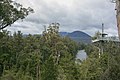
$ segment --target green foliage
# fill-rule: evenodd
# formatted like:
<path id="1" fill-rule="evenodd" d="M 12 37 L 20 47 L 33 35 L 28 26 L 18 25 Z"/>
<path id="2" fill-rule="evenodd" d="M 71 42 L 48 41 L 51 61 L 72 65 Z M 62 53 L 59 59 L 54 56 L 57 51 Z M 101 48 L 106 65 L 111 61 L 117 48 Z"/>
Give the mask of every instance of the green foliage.
<path id="1" fill-rule="evenodd" d="M 47 30 L 43 32 L 43 35 L 29 35 L 25 37 L 23 37 L 21 32 L 19 31 L 11 36 L 8 31 L 4 31 L 0 33 L 3 35 L 0 39 L 0 76 L 1 80 L 11 80 L 9 79 L 16 80 L 118 80 L 120 77 L 120 58 L 119 60 L 120 54 L 119 45 L 113 42 L 109 42 L 109 43 L 104 42 L 104 45 L 102 45 L 104 48 L 103 52 L 105 52 L 99 56 L 99 50 L 96 46 L 92 45 L 77 44 L 77 43 L 66 37 L 60 37 L 58 34 L 58 28 L 54 26 L 49 26 Z M 78 49 L 83 49 L 84 47 L 86 51 L 88 56 L 86 60 L 81 61 L 80 64 L 75 63 L 75 57 L 77 53 Z"/>
<path id="2" fill-rule="evenodd" d="M 64 80 L 78 80 L 78 73 L 76 76 L 77 68 L 78 68 L 75 63 L 75 55 L 77 54 L 78 46 L 75 42 L 70 39 L 66 38 L 63 38 L 59 36 L 58 31 L 59 30 L 58 28 L 59 26 L 50 25 L 46 31 L 44 31 L 42 35 L 29 35 L 25 37 L 24 38 L 22 34 L 19 30 L 18 32 L 13 34 L 13 36 L 10 35 L 8 31 L 4 31 L 0 33 L 2 33 L 3 37 L 0 38 L 0 73 L 1 79 L 5 80 L 9 79 L 20 80 L 61 80 L 62 77 L 63 79 Z M 11 73 L 13 74 L 10 74 Z"/>
<path id="3" fill-rule="evenodd" d="M 22 7 L 22 5 L 18 3 L 14 2 L 11 0 L 3 0 L 1 1 L 0 2 L 0 30 L 3 29 L 12 24 L 16 21 L 20 19 L 24 19 L 29 13 L 29 12 L 33 12 L 33 9 L 29 8 L 31 7 L 27 8 Z"/>
<path id="4" fill-rule="evenodd" d="M 16 74 L 15 71 L 11 70 L 6 70 L 1 78 L 1 80 L 33 80 L 33 78 L 26 73 L 26 74 L 20 71 L 19 70 Z"/>
<path id="5" fill-rule="evenodd" d="M 119 43 L 111 42 L 113 41 L 105 42 L 103 41 L 101 45 L 100 44 L 95 44 L 99 46 L 96 46 L 91 44 L 89 45 L 85 45 L 81 43 L 77 43 L 71 40 L 70 38 L 66 37 L 60 37 L 58 33 L 60 24 L 58 23 L 53 23 L 49 25 L 47 29 L 45 27 L 45 30 L 42 35 L 33 35 L 29 34 L 28 36 L 24 37 L 20 31 L 19 31 L 12 36 L 9 31 L 4 30 L 0 32 L 0 80 L 119 80 L 120 78 L 120 49 L 120 45 Z M 21 4 L 14 2 L 11 0 L 1 0 L 0 3 L 0 30 L 12 24 L 16 21 L 20 19 L 24 19 L 29 13 L 29 12 L 33 12 L 33 9 L 29 8 L 23 8 Z M 78 50 L 82 50 L 83 48 L 87 52 L 87 56 L 86 60 L 80 61 L 80 63 L 75 63 L 76 61 L 76 55 L 78 51 Z M 99 38 L 100 36 L 100 32 L 97 32 L 93 38 L 94 39 Z M 99 55 L 101 51 L 99 51 L 101 46 L 103 47 L 103 54 Z"/>
<path id="6" fill-rule="evenodd" d="M 119 49 L 120 47 L 119 43 L 115 43 L 115 42 L 110 41 L 108 42 L 102 42 L 103 52 L 104 53 L 100 55 L 100 58 L 99 56 L 99 52 L 100 46 L 99 45 L 101 44 L 99 44 L 97 45 L 99 47 L 95 47 L 97 46 L 92 45 L 87 46 L 86 49 L 88 56 L 88 58 L 84 61 L 81 63 L 80 71 L 81 69 L 80 73 L 81 71 L 81 79 L 84 80 L 119 80 L 120 76 L 119 77 L 120 71 L 119 73 L 120 69 L 120 62 L 119 64 L 120 59 L 117 58 L 120 57 L 119 53 L 120 51 Z"/>
<path id="7" fill-rule="evenodd" d="M 101 34 L 98 30 L 92 38 L 93 40 L 97 39 L 101 37 Z"/>
<path id="8" fill-rule="evenodd" d="M 102 45 L 104 48 L 103 52 L 105 52 L 99 56 L 99 49 L 95 46 L 91 44 L 91 45 L 78 44 L 66 37 L 60 37 L 58 34 L 58 27 L 54 26 L 54 27 L 50 25 L 47 30 L 44 31 L 42 35 L 29 35 L 25 37 L 23 37 L 21 32 L 19 31 L 11 36 L 8 31 L 5 31 L 1 32 L 2 36 L 0 39 L 0 79 L 3 80 L 52 80 L 119 80 L 120 78 L 120 53 L 119 55 L 120 49 L 119 51 L 120 46 L 117 44 L 113 42 L 107 42 L 109 43 L 104 42 L 104 45 Z M 83 49 L 84 47 L 86 51 L 88 56 L 86 60 L 81 61 L 79 64 L 75 63 L 75 57 L 77 53 L 78 49 Z"/>
<path id="9" fill-rule="evenodd" d="M 57 80 L 57 76 L 58 74 L 57 69 L 57 65 L 55 65 L 54 60 L 51 56 L 45 63 L 43 66 L 42 79 L 43 80 Z"/>

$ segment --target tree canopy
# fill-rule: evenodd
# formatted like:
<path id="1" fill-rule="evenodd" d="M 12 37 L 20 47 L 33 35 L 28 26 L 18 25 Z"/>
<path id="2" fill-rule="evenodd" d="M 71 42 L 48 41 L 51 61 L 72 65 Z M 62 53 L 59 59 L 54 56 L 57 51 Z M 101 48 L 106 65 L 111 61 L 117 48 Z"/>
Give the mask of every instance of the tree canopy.
<path id="1" fill-rule="evenodd" d="M 59 26 L 51 25 L 49 25 L 47 29 L 44 30 L 42 35 L 34 35 L 28 34 L 30 35 L 25 36 L 19 31 L 15 33 L 11 36 L 8 31 L 2 31 L 3 36 L 1 37 L 0 38 L 0 79 L 3 80 L 7 80 L 11 79 L 14 80 L 119 80 L 120 78 L 120 53 L 120 49 L 119 51 L 120 45 L 117 44 L 113 42 L 111 42 L 104 44 L 104 48 L 103 55 L 102 53 L 99 58 L 99 50 L 92 44 L 90 45 L 84 45 L 84 46 L 73 41 L 70 38 L 66 37 L 61 37 L 59 34 Z M 84 48 L 87 53 L 87 57 L 85 60 L 76 62 L 76 57 L 77 51 L 82 48 L 80 47 Z"/>
<path id="2" fill-rule="evenodd" d="M 6 28 L 6 27 L 11 25 L 12 24 L 16 21 L 20 19 L 24 19 L 30 12 L 33 12 L 33 9 L 29 7 L 28 8 L 24 8 L 22 5 L 11 0 L 1 0 L 0 3 L 0 30 Z"/>

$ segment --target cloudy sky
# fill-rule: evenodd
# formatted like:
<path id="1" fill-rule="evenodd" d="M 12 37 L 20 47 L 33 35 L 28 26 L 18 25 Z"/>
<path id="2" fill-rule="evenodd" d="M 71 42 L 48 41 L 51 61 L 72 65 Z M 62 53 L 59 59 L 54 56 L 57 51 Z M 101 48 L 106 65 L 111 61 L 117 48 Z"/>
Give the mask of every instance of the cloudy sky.
<path id="1" fill-rule="evenodd" d="M 30 7 L 34 9 L 34 13 L 30 14 L 27 18 L 22 21 L 20 20 L 16 22 L 10 27 L 6 28 L 12 32 L 20 30 L 24 33 L 26 34 L 30 33 L 33 34 L 37 34 L 42 33 L 42 32 L 44 29 L 43 25 L 46 25 L 51 23 L 56 22 L 60 23 L 60 31 L 64 31 L 71 32 L 77 30 L 85 32 L 92 36 L 97 30 L 101 31 L 101 24 L 104 23 L 105 25 L 105 32 L 109 34 L 110 35 L 117 35 L 116 18 L 115 8 L 115 4 L 110 2 L 110 0 L 14 0 L 20 3 L 25 7 Z"/>

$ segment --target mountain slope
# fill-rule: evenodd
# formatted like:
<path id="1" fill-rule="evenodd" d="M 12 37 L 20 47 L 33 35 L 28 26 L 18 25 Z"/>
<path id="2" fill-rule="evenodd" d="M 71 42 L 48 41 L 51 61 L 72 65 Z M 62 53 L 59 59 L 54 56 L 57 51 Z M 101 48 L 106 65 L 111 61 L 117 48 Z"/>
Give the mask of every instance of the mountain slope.
<path id="1" fill-rule="evenodd" d="M 77 42 L 87 43 L 91 43 L 91 36 L 90 36 L 87 34 L 81 31 L 75 31 L 71 33 L 64 32 L 60 32 L 61 37 L 62 36 L 66 36 Z"/>

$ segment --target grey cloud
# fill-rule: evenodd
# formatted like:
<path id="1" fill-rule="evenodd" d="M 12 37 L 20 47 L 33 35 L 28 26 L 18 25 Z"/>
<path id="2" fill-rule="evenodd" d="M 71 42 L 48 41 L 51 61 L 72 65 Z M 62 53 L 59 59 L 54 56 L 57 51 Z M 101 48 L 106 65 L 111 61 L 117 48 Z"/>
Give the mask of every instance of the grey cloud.
<path id="1" fill-rule="evenodd" d="M 16 0 L 19 2 L 28 7 L 29 6 L 33 8 L 35 12 L 35 13 L 29 15 L 24 21 L 25 22 L 21 22 L 18 24 L 17 25 L 15 24 L 12 26 L 17 26 L 22 28 L 18 28 L 24 31 L 22 32 L 31 33 L 35 33 L 42 32 L 43 28 L 43 25 L 52 23 L 53 22 L 58 22 L 61 24 L 60 31 L 66 31 L 70 32 L 76 30 L 80 30 L 86 32 L 91 35 L 93 35 L 96 31 L 101 30 L 101 24 L 104 23 L 105 23 L 105 29 L 110 31 L 105 31 L 108 32 L 111 34 L 117 34 L 116 21 L 114 6 L 114 4 L 110 3 L 109 0 L 74 0 L 62 0 L 58 1 L 54 0 L 32 0 L 34 1 L 28 0 Z M 112 30 L 110 29 L 114 29 L 114 33 Z M 17 28 L 16 30 L 18 30 Z"/>

